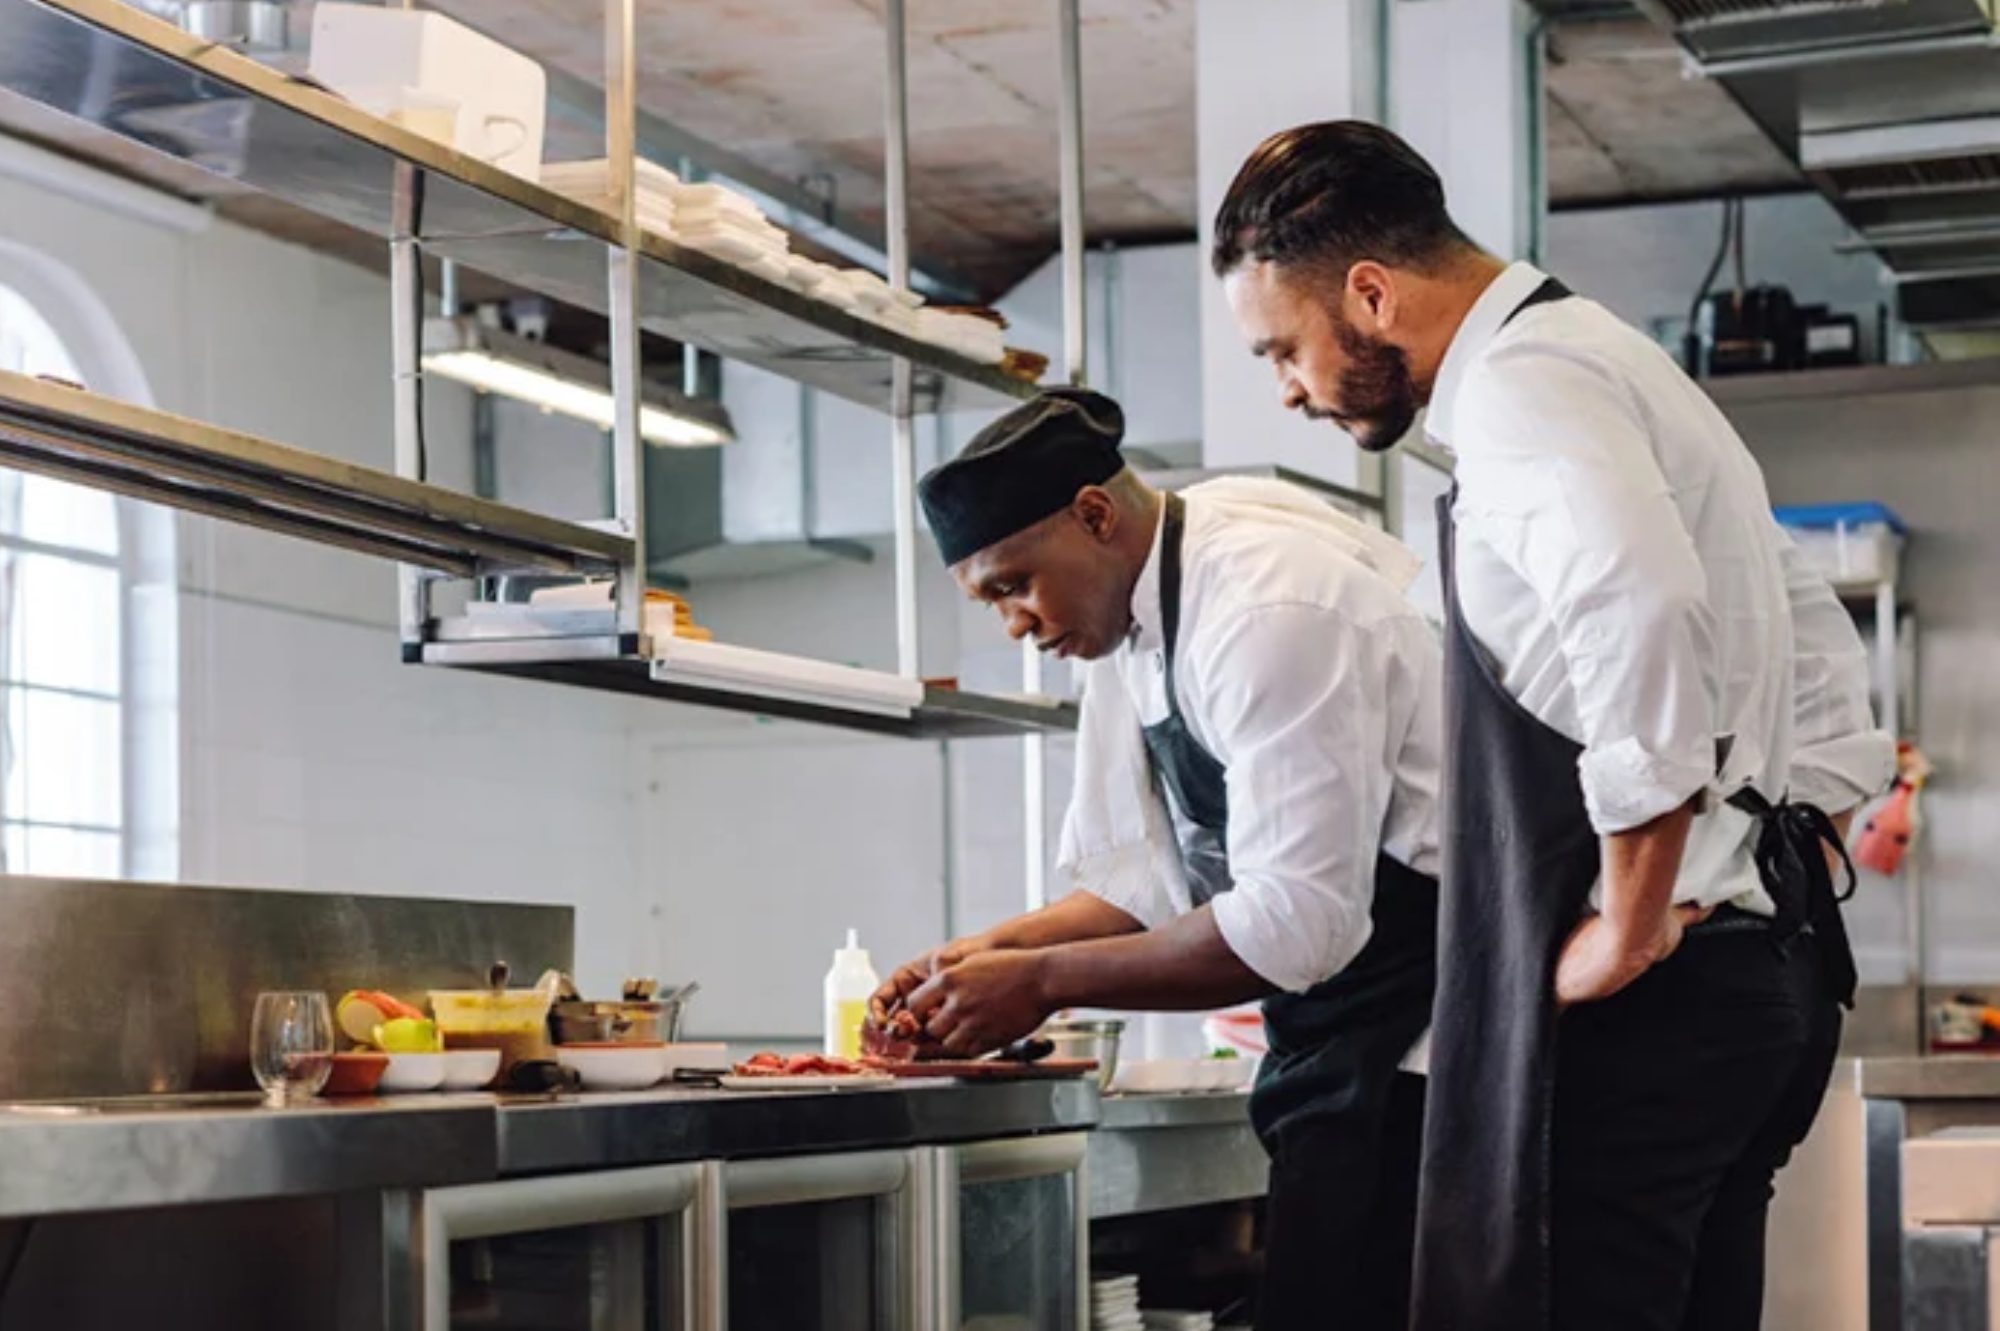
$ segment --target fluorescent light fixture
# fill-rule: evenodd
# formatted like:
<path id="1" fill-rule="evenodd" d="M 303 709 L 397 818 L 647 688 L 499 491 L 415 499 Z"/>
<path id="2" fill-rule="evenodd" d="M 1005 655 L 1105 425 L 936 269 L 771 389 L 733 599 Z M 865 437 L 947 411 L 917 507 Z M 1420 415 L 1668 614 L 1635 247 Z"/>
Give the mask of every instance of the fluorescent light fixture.
<path id="1" fill-rule="evenodd" d="M 424 323 L 422 368 L 484 392 L 505 396 L 609 430 L 614 424 L 614 403 L 608 367 L 603 363 L 464 318 L 433 318 Z M 735 438 L 728 413 L 720 403 L 697 399 L 660 385 L 644 383 L 641 390 L 639 433 L 650 444 L 675 447 L 702 447 L 726 444 Z"/>

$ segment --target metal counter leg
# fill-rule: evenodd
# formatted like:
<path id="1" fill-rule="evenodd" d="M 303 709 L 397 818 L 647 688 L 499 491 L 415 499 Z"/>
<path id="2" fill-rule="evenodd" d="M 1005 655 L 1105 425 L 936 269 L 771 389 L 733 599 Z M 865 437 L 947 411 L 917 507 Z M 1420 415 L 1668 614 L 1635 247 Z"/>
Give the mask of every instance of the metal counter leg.
<path id="1" fill-rule="evenodd" d="M 1867 1239 L 1868 1325 L 1871 1331 L 1905 1331 L 1904 1278 L 1905 1247 L 1902 1184 L 1902 1152 L 1907 1130 L 1905 1109 L 1900 1101 L 1868 1099 L 1863 1102 L 1865 1167 L 1865 1219 Z"/>
<path id="2" fill-rule="evenodd" d="M 338 1201 L 338 1244 L 335 1324 L 339 1331 L 419 1331 L 422 1326 L 425 1253 L 419 1241 L 422 1197 L 414 1190 L 348 1194 Z"/>

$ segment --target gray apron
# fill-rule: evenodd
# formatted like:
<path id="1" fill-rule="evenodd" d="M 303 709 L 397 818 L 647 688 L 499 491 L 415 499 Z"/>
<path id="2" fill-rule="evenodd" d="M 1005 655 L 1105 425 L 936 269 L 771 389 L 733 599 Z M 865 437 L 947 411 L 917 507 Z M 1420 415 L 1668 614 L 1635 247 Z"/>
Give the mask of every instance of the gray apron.
<path id="1" fill-rule="evenodd" d="M 1358 1331 L 1404 1331 L 1408 1270 L 1398 1275 L 1371 1258 L 1371 1227 L 1385 1212 L 1408 1208 L 1410 1199 L 1383 1195 L 1390 1188 L 1414 1186 L 1385 1177 L 1383 1158 L 1399 1064 L 1429 1024 L 1436 977 L 1437 882 L 1384 854 L 1377 857 L 1371 940 L 1342 972 L 1303 993 L 1275 995 L 1263 1003 L 1268 1051 L 1250 1101 L 1251 1121 L 1274 1164 L 1271 1206 L 1274 1234 L 1258 1331 L 1326 1327 L 1331 1317 Z M 1155 775 L 1168 795 L 1192 902 L 1198 907 L 1232 886 L 1226 847 L 1228 811 L 1226 768 L 1192 735 L 1180 708 L 1175 673 L 1185 509 L 1180 496 L 1168 494 L 1162 533 L 1160 589 L 1167 717 L 1144 732 Z"/>
<path id="2" fill-rule="evenodd" d="M 1600 840 L 1589 822 L 1577 766 L 1582 747 L 1539 720 L 1508 693 L 1463 619 L 1455 578 L 1454 492 L 1438 504 L 1442 576 L 1447 610 L 1440 955 L 1448 961 L 1440 972 L 1426 1114 L 1412 1328 L 1416 1331 L 1540 1331 L 1551 1323 L 1550 1270 L 1552 1127 L 1558 1025 L 1553 976 L 1562 944 L 1583 916 L 1600 871 Z M 1818 933 L 1833 994 L 1851 1005 L 1855 970 L 1820 844 L 1838 840 L 1824 814 L 1807 806 L 1771 802 L 1746 789 L 1729 802 L 1760 820 L 1757 865 L 1780 911 L 1769 927 L 1779 944 L 1808 927 Z M 1572 294 L 1552 277 L 1512 313 Z"/>

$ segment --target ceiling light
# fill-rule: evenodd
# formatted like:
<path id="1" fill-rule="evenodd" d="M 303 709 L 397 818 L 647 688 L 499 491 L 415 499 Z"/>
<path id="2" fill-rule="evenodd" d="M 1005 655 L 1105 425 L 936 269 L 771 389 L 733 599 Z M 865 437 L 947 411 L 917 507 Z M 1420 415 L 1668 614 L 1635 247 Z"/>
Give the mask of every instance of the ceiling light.
<path id="1" fill-rule="evenodd" d="M 608 367 L 600 362 L 464 318 L 433 318 L 424 323 L 422 368 L 484 392 L 505 396 L 609 430 L 613 428 L 615 408 Z M 651 444 L 675 447 L 713 446 L 731 442 L 735 437 L 728 413 L 720 403 L 694 398 L 658 384 L 642 383 L 639 427 L 641 436 Z"/>

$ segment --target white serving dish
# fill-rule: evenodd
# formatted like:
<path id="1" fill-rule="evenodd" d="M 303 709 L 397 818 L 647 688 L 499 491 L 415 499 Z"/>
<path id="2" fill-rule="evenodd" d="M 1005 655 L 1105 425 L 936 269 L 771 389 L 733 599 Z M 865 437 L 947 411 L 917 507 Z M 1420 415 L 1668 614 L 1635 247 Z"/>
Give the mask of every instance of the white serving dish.
<path id="1" fill-rule="evenodd" d="M 444 1082 L 451 1054 L 444 1052 L 425 1052 L 421 1053 L 388 1053 L 389 1062 L 376 1089 L 377 1094 L 418 1093 L 438 1090 Z"/>
<path id="2" fill-rule="evenodd" d="M 561 1065 L 576 1072 L 587 1090 L 640 1090 L 658 1084 L 667 1073 L 663 1045 L 571 1045 L 557 1047 L 557 1057 Z"/>
<path id="3" fill-rule="evenodd" d="M 438 1089 L 450 1092 L 474 1091 L 483 1089 L 491 1084 L 499 1072 L 501 1051 L 497 1049 L 481 1049 L 445 1050 L 443 1077 Z"/>
<path id="4" fill-rule="evenodd" d="M 539 180 L 547 117 L 545 72 L 536 61 L 437 12 L 322 0 L 314 9 L 309 70 L 312 80 L 374 111 L 388 90 L 406 90 L 430 103 L 449 102 L 457 109 L 452 147 L 529 180 Z"/>

